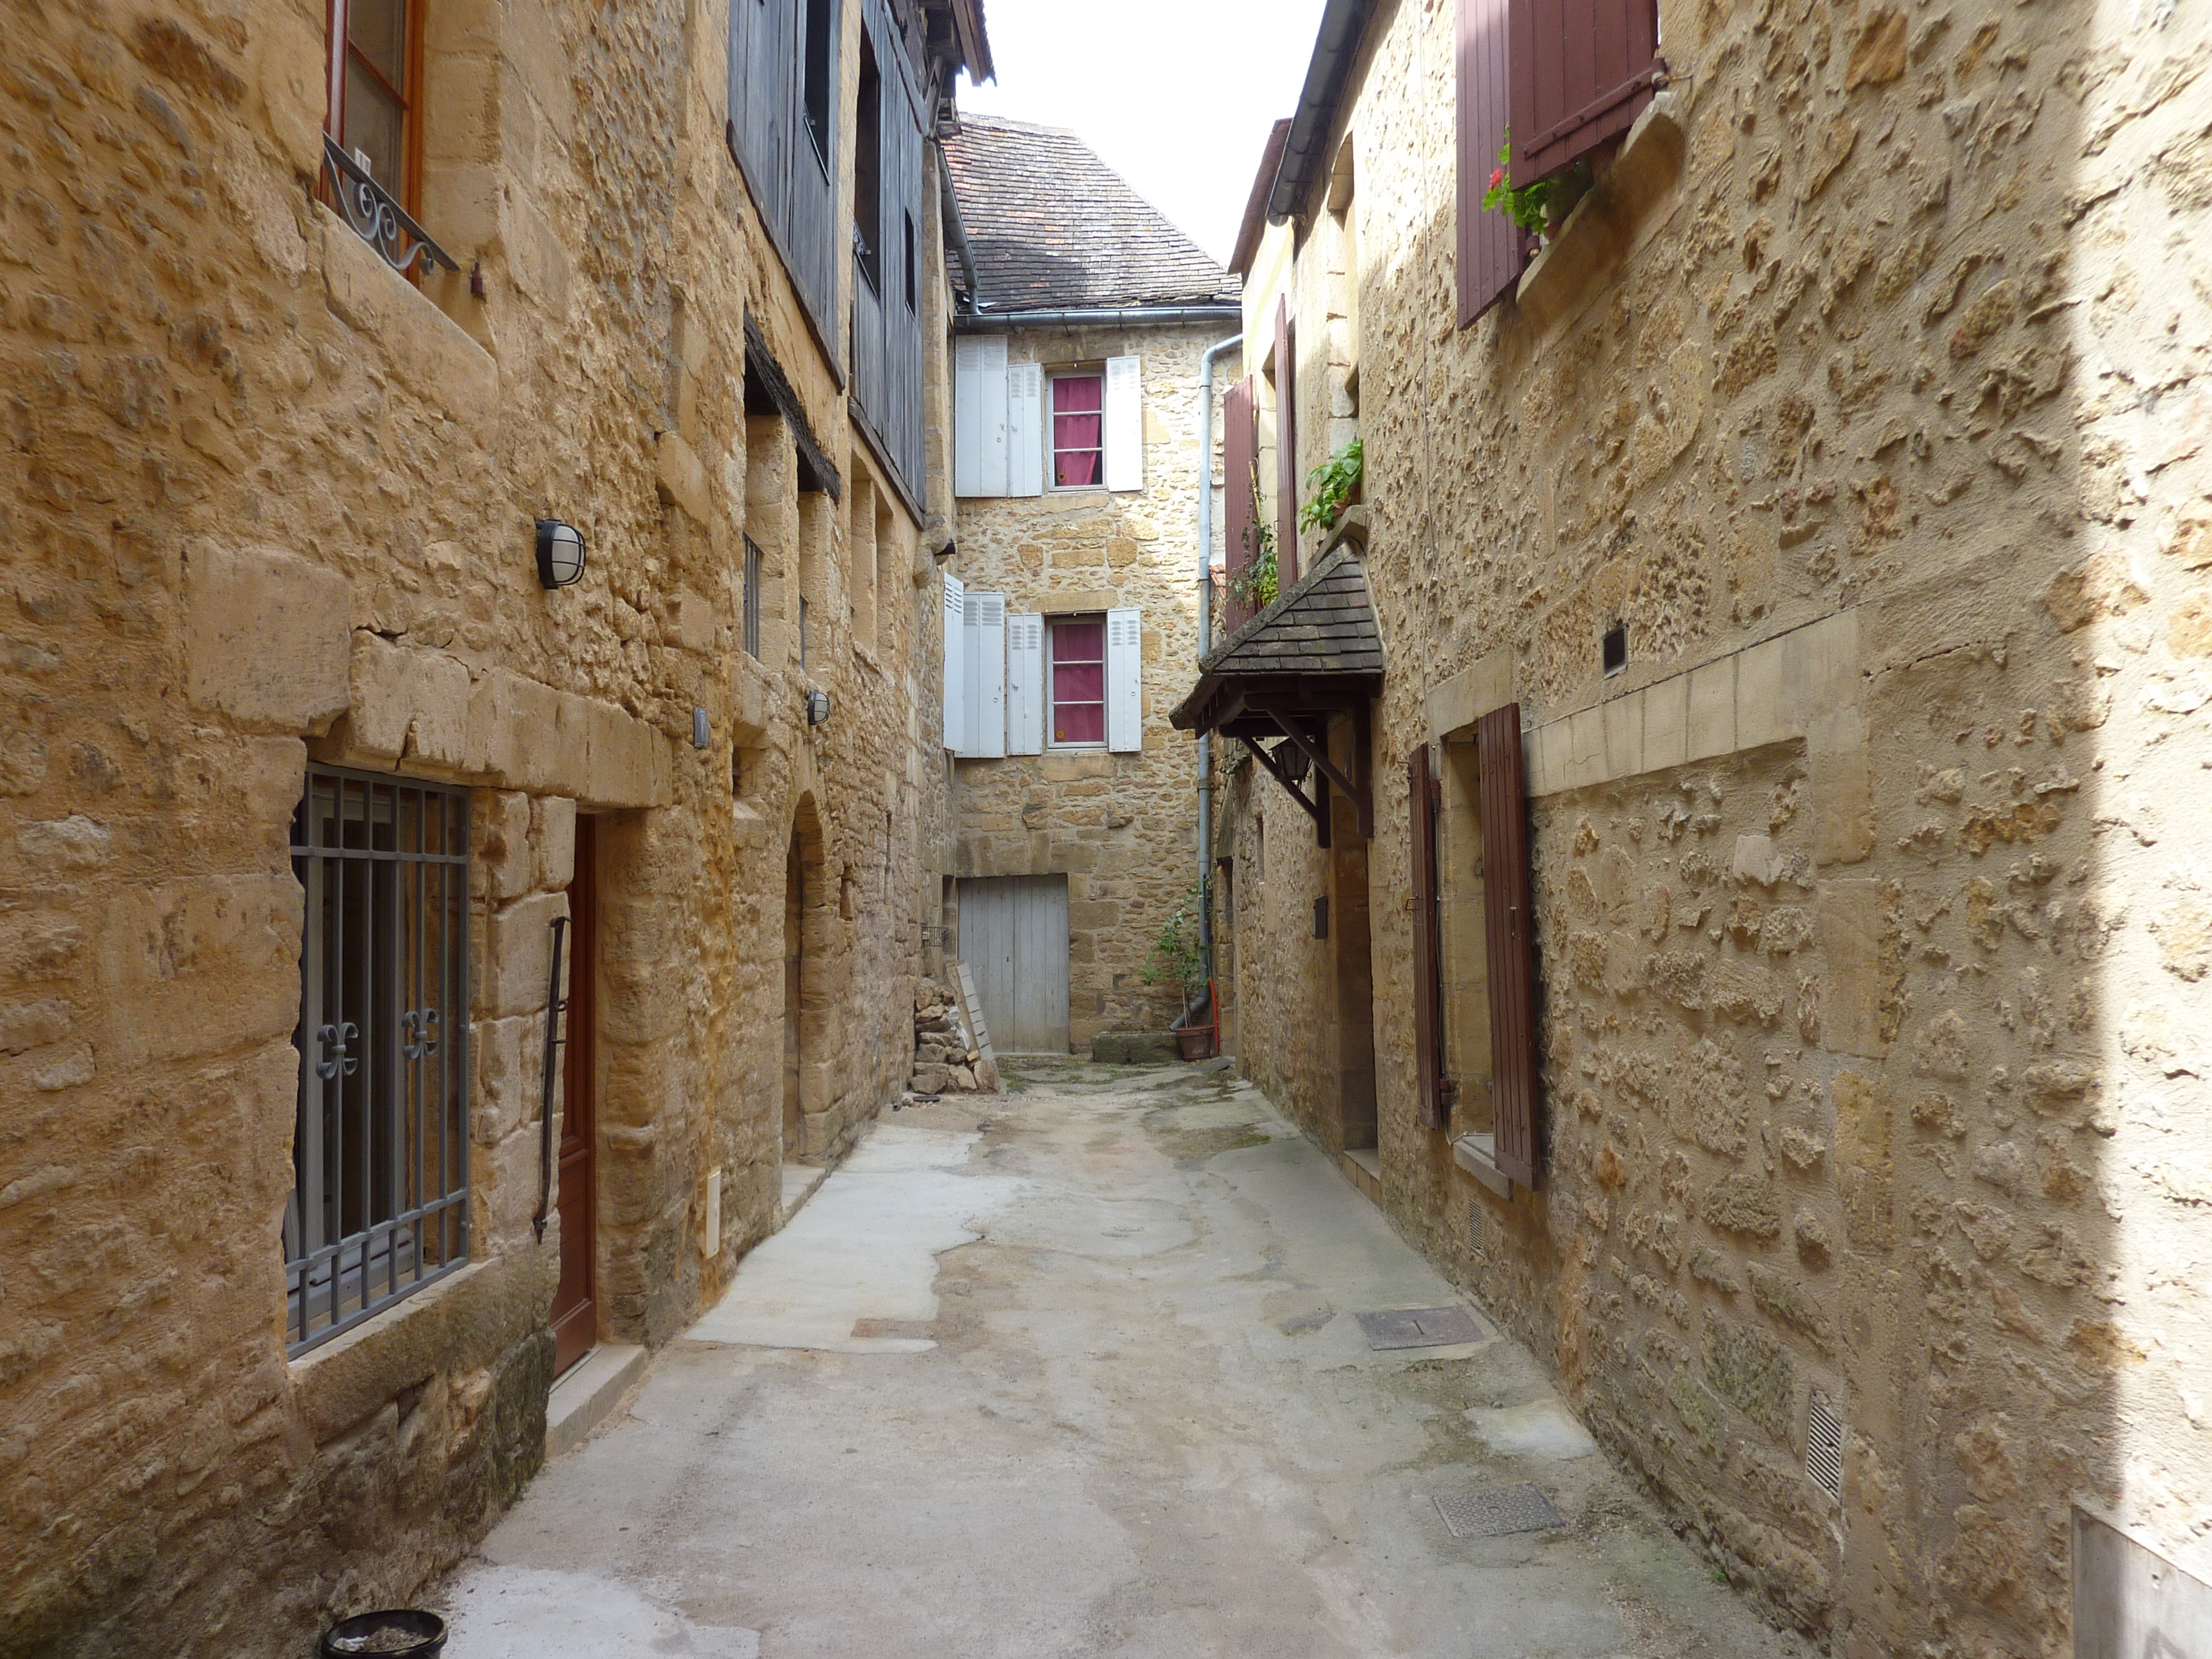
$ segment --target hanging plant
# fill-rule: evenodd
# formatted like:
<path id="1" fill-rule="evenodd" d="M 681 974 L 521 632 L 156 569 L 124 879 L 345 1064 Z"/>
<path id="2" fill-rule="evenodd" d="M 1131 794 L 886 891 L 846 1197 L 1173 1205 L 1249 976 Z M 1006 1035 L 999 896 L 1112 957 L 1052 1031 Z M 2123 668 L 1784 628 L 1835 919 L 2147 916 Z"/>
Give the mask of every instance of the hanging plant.
<path id="1" fill-rule="evenodd" d="M 1315 493 L 1301 509 L 1298 523 L 1301 530 L 1319 530 L 1325 532 L 1334 530 L 1343 509 L 1359 491 L 1364 471 L 1364 438 L 1356 438 L 1309 475 L 1307 484 Z"/>
<path id="2" fill-rule="evenodd" d="M 1522 231 L 1540 232 L 1547 226 L 1547 209 L 1556 187 L 1555 180 L 1548 178 L 1516 187 L 1510 179 L 1510 135 L 1509 127 L 1481 203 L 1486 211 L 1503 211 Z"/>

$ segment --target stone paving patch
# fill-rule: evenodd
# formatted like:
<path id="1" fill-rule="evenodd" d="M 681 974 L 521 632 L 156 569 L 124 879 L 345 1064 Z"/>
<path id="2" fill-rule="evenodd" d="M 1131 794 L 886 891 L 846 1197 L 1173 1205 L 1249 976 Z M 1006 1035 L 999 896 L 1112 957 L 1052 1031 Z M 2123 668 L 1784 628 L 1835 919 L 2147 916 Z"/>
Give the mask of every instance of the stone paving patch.
<path id="1" fill-rule="evenodd" d="M 1371 1350 L 1378 1351 L 1450 1346 L 1485 1340 L 1489 1334 L 1470 1313 L 1459 1306 L 1415 1310 L 1396 1310 L 1360 1313 L 1356 1316 Z"/>

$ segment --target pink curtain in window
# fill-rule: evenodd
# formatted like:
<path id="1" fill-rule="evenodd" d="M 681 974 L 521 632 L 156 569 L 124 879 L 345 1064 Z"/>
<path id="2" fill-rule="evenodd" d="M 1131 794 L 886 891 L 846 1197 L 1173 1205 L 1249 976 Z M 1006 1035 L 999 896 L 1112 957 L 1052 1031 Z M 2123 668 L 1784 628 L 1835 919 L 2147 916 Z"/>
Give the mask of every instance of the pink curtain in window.
<path id="1" fill-rule="evenodd" d="M 1104 629 L 1103 622 L 1056 623 L 1052 629 L 1052 740 L 1058 744 L 1103 743 L 1105 739 Z"/>
<path id="2" fill-rule="evenodd" d="M 1103 375 L 1065 376 L 1054 380 L 1054 482 L 1060 486 L 1094 485 L 1101 482 L 1103 448 Z"/>

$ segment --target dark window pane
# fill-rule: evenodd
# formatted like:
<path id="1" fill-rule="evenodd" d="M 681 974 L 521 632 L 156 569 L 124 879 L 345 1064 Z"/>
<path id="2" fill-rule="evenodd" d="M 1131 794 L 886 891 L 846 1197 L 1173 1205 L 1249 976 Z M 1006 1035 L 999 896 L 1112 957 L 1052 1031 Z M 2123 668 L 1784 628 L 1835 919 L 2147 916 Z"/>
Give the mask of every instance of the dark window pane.
<path id="1" fill-rule="evenodd" d="M 356 59 L 349 58 L 347 64 L 344 131 L 340 141 L 347 149 L 365 155 L 372 176 L 395 197 L 404 190 L 403 149 L 404 113 L 399 105 Z"/>
<path id="2" fill-rule="evenodd" d="M 405 95 L 405 27 L 407 0 L 352 0 L 348 9 L 348 36 L 349 44 L 373 64 L 391 87 Z"/>

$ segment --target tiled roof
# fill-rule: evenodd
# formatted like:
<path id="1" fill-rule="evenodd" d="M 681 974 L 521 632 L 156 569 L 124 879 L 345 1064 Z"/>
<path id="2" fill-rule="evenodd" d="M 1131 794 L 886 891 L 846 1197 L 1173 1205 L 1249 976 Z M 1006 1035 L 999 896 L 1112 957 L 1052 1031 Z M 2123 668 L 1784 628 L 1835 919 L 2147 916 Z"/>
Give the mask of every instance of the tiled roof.
<path id="1" fill-rule="evenodd" d="M 960 131 L 944 141 L 954 188 L 978 270 L 983 308 L 994 310 L 1235 302 L 1239 283 L 1135 192 L 1071 131 L 963 113 Z"/>

